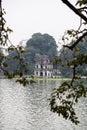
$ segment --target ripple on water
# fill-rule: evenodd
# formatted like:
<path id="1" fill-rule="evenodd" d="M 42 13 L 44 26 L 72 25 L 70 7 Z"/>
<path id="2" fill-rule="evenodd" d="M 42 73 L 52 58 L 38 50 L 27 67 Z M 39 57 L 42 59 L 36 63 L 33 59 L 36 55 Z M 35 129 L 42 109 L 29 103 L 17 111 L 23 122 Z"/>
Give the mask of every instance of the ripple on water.
<path id="1" fill-rule="evenodd" d="M 49 103 L 48 99 L 53 88 L 58 86 L 60 83 L 57 81 L 39 81 L 35 84 L 28 86 L 24 87 L 21 85 L 20 85 L 13 80 L 9 80 L 3 79 L 1 80 L 0 81 L 0 130 L 87 130 L 87 101 L 82 99 L 78 105 L 76 107 L 81 123 L 80 125 L 76 126 L 72 124 L 68 121 L 64 120 L 62 117 L 58 117 L 57 114 L 52 113 L 50 110 Z"/>

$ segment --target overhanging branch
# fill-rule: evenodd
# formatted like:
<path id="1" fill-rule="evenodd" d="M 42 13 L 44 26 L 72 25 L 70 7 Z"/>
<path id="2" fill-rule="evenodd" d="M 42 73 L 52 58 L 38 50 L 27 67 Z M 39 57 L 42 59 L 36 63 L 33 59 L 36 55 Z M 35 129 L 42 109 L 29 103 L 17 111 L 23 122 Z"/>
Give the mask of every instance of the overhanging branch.
<path id="1" fill-rule="evenodd" d="M 0 9 L 1 7 L 1 0 L 0 1 Z"/>
<path id="2" fill-rule="evenodd" d="M 87 32 L 86 32 L 81 36 L 80 36 L 78 40 L 77 39 L 75 43 L 74 41 L 74 44 L 72 46 L 64 45 L 64 47 L 66 47 L 72 50 L 73 50 L 74 47 L 86 36 L 87 36 Z"/>
<path id="3" fill-rule="evenodd" d="M 77 9 L 67 0 L 60 0 L 65 4 L 72 10 L 74 11 L 72 12 L 74 12 L 85 21 L 87 22 L 87 17 L 84 15 Z"/>

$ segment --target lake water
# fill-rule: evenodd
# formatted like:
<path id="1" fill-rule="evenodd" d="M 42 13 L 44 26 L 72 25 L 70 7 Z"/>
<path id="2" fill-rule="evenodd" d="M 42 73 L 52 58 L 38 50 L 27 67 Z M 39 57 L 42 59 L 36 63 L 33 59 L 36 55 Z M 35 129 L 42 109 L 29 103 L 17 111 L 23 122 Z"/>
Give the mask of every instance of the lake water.
<path id="1" fill-rule="evenodd" d="M 81 99 L 79 103 L 76 107 L 76 110 L 79 117 L 79 120 L 82 122 L 77 126 L 76 126 L 69 121 L 64 120 L 62 117 L 57 116 L 57 114 L 51 112 L 50 109 L 49 102 L 48 98 L 49 98 L 53 88 L 58 86 L 60 84 L 59 81 L 39 81 L 35 84 L 24 87 L 21 85 L 12 80 L 2 79 L 0 79 L 0 130 L 87 130 L 87 99 Z"/>

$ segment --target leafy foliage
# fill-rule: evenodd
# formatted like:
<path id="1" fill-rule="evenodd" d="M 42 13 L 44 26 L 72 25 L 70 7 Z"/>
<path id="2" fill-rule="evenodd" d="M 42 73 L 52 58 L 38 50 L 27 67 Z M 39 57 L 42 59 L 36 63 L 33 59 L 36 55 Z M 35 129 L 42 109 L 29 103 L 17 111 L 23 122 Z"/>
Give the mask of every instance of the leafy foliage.
<path id="1" fill-rule="evenodd" d="M 78 0 L 76 4 L 77 5 L 81 6 L 87 4 L 87 0 Z"/>
<path id="2" fill-rule="evenodd" d="M 52 94 L 50 100 L 51 111 L 63 116 L 63 118 L 70 120 L 77 125 L 79 122 L 78 117 L 77 117 L 75 112 L 74 105 L 79 101 L 81 97 L 86 97 L 87 95 L 87 86 L 85 86 L 87 75 L 87 28 L 86 30 L 87 18 L 86 16 L 87 12 L 87 8 L 86 3 L 87 5 L 87 0 L 78 0 L 76 4 L 77 5 L 81 7 L 78 9 L 74 6 L 68 1 L 64 0 L 62 0 L 65 4 L 79 16 L 81 17 L 80 24 L 77 30 L 71 29 L 72 30 L 67 30 L 61 40 L 63 44 L 63 48 L 61 51 L 60 57 L 57 57 L 61 59 L 60 61 L 61 69 L 64 73 L 68 72 L 68 77 L 72 78 L 71 79 L 71 80 L 64 82 L 57 88 L 54 89 Z M 85 76 L 85 79 L 82 78 L 82 76 Z M 83 21 L 83 19 L 85 21 L 85 25 Z M 63 66 L 64 68 L 63 70 L 62 68 Z M 84 8 L 83 6 L 84 4 Z"/>
<path id="3" fill-rule="evenodd" d="M 35 61 L 36 58 L 41 55 L 48 55 L 50 59 L 50 60 L 54 59 L 57 54 L 57 46 L 55 41 L 53 37 L 47 34 L 43 34 L 43 35 L 40 33 L 37 33 L 33 34 L 31 39 L 29 39 L 25 48 L 21 47 L 23 46 L 19 46 L 16 48 L 13 46 L 11 46 L 8 48 L 9 54 L 7 57 L 6 62 L 8 63 L 8 67 L 6 68 L 9 72 L 13 72 L 16 71 L 16 74 L 20 65 L 21 62 L 21 66 L 23 64 L 25 64 L 23 69 L 23 67 L 21 67 L 20 72 L 23 70 L 23 74 L 21 75 L 25 74 L 26 75 L 30 74 L 29 75 L 33 74 L 34 67 Z"/>
<path id="4" fill-rule="evenodd" d="M 41 55 L 46 55 L 48 56 L 50 60 L 52 60 L 56 57 L 57 53 L 57 46 L 55 41 L 53 37 L 48 34 L 47 34 L 36 33 L 32 35 L 32 38 L 27 41 L 27 44 L 25 48 L 25 52 L 23 53 L 23 57 L 24 56 L 26 60 L 29 64 L 27 67 L 28 73 L 31 74 L 33 73 L 35 61 L 36 58 Z"/>
<path id="5" fill-rule="evenodd" d="M 2 61 L 4 57 L 4 55 L 2 51 L 0 49 L 0 67 L 2 62 Z"/>
<path id="6" fill-rule="evenodd" d="M 24 82 L 22 82 L 24 86 L 25 85 L 28 83 L 26 79 L 26 83 L 23 76 L 23 72 L 24 72 L 26 67 L 26 63 L 24 62 L 24 58 L 22 57 L 23 49 L 21 46 L 15 47 L 11 42 L 9 39 L 8 35 L 10 35 L 8 34 L 12 32 L 12 30 L 8 27 L 6 27 L 6 20 L 4 19 L 4 15 L 6 14 L 4 9 L 2 9 L 2 4 L 1 2 L 3 1 L 0 1 L 0 45 L 3 46 L 7 46 L 8 48 L 8 43 L 10 43 L 8 50 L 9 51 L 17 52 L 16 53 L 16 55 L 12 57 L 7 57 L 3 55 L 1 51 L 0 52 L 0 68 L 3 72 L 5 76 L 6 76 L 10 79 L 16 77 L 14 76 L 18 76 L 22 77 Z M 15 67 L 13 72 L 10 71 L 11 67 L 11 66 L 8 61 L 8 59 L 10 60 L 17 61 L 16 64 L 17 62 L 17 67 Z M 12 63 L 15 65 L 15 62 Z"/>
<path id="7" fill-rule="evenodd" d="M 74 108 L 74 105 L 79 102 L 77 101 L 82 97 L 86 97 L 87 87 L 84 86 L 82 82 L 75 81 L 73 85 L 72 86 L 71 88 L 71 82 L 63 82 L 58 88 L 54 89 L 54 90 L 51 96 L 50 103 L 51 107 L 51 111 L 55 112 L 59 115 L 62 115 L 63 117 L 63 118 L 71 120 L 73 123 L 77 124 L 79 123 L 78 118 L 76 115 Z"/>
<path id="8" fill-rule="evenodd" d="M 67 66 L 68 72 L 71 71 L 71 81 L 63 82 L 59 87 L 54 90 L 51 96 L 50 103 L 51 107 L 51 111 L 58 113 L 58 115 L 62 115 L 65 119 L 68 119 L 72 121 L 73 123 L 78 124 L 79 122 L 74 109 L 74 105 L 78 102 L 81 97 L 86 97 L 87 91 L 87 87 L 85 86 L 84 85 L 84 81 L 81 76 L 85 73 L 81 74 L 80 68 L 84 73 L 84 69 L 85 71 L 87 67 L 87 52 L 83 53 L 81 53 L 81 48 L 79 47 L 78 46 L 80 42 L 82 43 L 83 39 L 86 43 L 87 33 L 87 16 L 86 18 L 87 12 L 87 0 L 78 0 L 76 4 L 77 5 L 81 8 L 77 8 L 71 4 L 68 0 L 62 0 L 63 4 L 64 3 L 81 18 L 80 23 L 80 24 L 77 30 L 71 29 L 72 30 L 67 30 L 62 38 L 63 45 L 64 49 L 64 54 L 65 52 L 65 51 L 70 54 L 65 55 L 65 59 L 63 58 L 55 61 L 57 64 L 60 60 L 62 64 L 62 66 Z M 10 51 L 12 51 L 7 59 L 1 55 L 0 56 L 0 67 L 4 72 L 4 73 L 8 78 L 12 78 L 16 76 L 20 76 L 22 78 L 17 79 L 16 83 L 17 82 L 21 83 L 20 84 L 26 85 L 29 83 L 26 78 L 27 77 L 23 77 L 23 74 L 25 70 L 26 66 L 25 58 L 23 58 L 23 50 L 21 46 L 15 47 L 13 46 L 8 37 L 9 33 L 13 31 L 9 28 L 5 26 L 6 24 L 6 22 L 4 18 L 5 11 L 0 7 L 0 45 L 6 45 L 9 41 L 11 45 L 8 49 L 10 53 Z M 55 41 L 52 37 L 47 34 L 41 35 L 43 34 L 37 33 L 39 34 L 34 34 L 31 39 L 27 42 L 26 53 L 24 53 L 24 57 L 26 56 L 27 58 L 30 57 L 29 61 L 33 59 L 33 63 L 34 62 L 34 58 L 36 54 L 39 55 L 45 54 L 49 55 L 50 59 L 53 59 L 57 54 L 56 48 L 57 48 Z M 14 67 L 14 71 L 13 72 L 9 72 L 8 67 L 9 67 L 9 63 L 7 63 L 8 59 L 15 61 L 17 61 L 16 63 L 16 67 Z M 85 78 L 87 78 L 87 74 L 85 74 Z M 0 2 L 0 6 L 1 6 L 1 0 Z M 43 47 L 46 46 L 46 48 Z M 32 79 L 31 82 L 33 82 Z M 84 23 L 83 21 L 84 19 Z"/>
<path id="9" fill-rule="evenodd" d="M 27 43 L 26 50 L 28 48 L 29 49 L 30 48 L 34 50 L 33 53 L 35 50 L 35 53 L 42 55 L 48 55 L 50 59 L 52 59 L 56 56 L 54 55 L 57 55 L 57 46 L 55 41 L 53 37 L 47 34 L 36 33 L 34 34 L 33 34 L 31 39 L 29 39 Z"/>
<path id="10" fill-rule="evenodd" d="M 74 65 L 78 66 L 77 67 L 77 71 L 81 71 L 79 73 L 80 76 L 83 76 L 87 74 L 86 65 L 87 67 L 87 61 L 86 63 L 87 59 L 87 38 L 84 38 L 86 39 L 82 41 L 78 43 L 78 44 L 74 49 L 73 51 L 70 49 L 66 47 L 65 49 L 65 47 L 60 50 L 60 55 L 53 61 L 57 60 L 55 61 L 59 60 L 60 62 L 59 61 L 57 65 L 60 70 L 63 77 L 73 78 L 72 77 L 73 64 Z M 73 43 L 69 44 L 72 45 L 72 44 Z"/>

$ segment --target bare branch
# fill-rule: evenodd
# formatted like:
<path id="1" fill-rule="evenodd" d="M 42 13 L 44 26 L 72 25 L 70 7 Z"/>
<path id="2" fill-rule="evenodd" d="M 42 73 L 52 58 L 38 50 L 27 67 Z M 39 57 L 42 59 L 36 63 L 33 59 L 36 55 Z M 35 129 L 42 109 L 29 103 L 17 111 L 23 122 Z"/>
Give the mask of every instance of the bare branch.
<path id="1" fill-rule="evenodd" d="M 62 2 L 68 6 L 72 11 L 73 9 L 74 14 L 75 13 L 85 21 L 87 22 L 87 17 L 84 15 L 77 9 L 67 0 L 62 0 Z"/>
<path id="2" fill-rule="evenodd" d="M 80 17 L 80 24 L 78 28 L 78 32 L 79 31 L 82 25 L 82 19 Z"/>
<path id="3" fill-rule="evenodd" d="M 79 8 L 78 9 L 79 11 L 87 9 L 86 5 L 85 7 Z"/>
<path id="4" fill-rule="evenodd" d="M 74 47 L 86 36 L 87 36 L 87 32 L 85 32 L 81 37 L 80 36 L 78 40 L 76 40 L 76 41 L 72 46 L 64 45 L 64 47 L 66 47 L 72 50 L 73 50 Z"/>
<path id="5" fill-rule="evenodd" d="M 1 8 L 1 2 L 3 1 L 0 0 L 0 10 Z"/>

